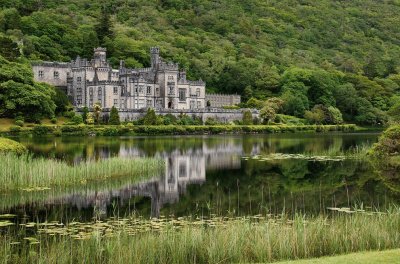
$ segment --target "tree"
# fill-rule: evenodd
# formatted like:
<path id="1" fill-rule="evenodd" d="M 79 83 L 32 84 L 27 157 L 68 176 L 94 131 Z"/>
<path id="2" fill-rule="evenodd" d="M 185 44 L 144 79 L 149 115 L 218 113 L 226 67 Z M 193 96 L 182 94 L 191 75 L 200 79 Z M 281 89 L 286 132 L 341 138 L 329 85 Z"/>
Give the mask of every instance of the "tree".
<path id="1" fill-rule="evenodd" d="M 8 60 L 13 61 L 17 58 L 18 58 L 20 54 L 18 45 L 10 38 L 5 36 L 1 36 L 0 34 L 0 47 L 1 47 L 0 51 L 0 55 L 5 57 Z"/>
<path id="2" fill-rule="evenodd" d="M 275 120 L 276 115 L 276 111 L 275 110 L 272 106 L 268 105 L 266 105 L 261 109 L 260 113 L 260 117 L 263 119 L 264 123 L 270 123 L 270 122 Z"/>
<path id="3" fill-rule="evenodd" d="M 102 110 L 100 103 L 95 103 L 93 106 L 93 111 L 94 117 L 96 124 L 99 124 L 100 122 L 100 117 Z"/>
<path id="4" fill-rule="evenodd" d="M 99 17 L 99 22 L 96 26 L 96 30 L 98 38 L 100 42 L 101 45 L 105 44 L 105 43 L 106 38 L 111 38 L 113 37 L 112 24 L 110 17 L 109 11 L 104 4 L 101 9 L 100 18 Z"/>
<path id="5" fill-rule="evenodd" d="M 75 115 L 71 118 L 71 122 L 75 124 L 75 125 L 79 125 L 79 124 L 83 123 L 83 120 L 81 115 Z"/>
<path id="6" fill-rule="evenodd" d="M 56 106 L 52 98 L 54 97 L 55 93 L 54 87 L 44 83 L 38 83 L 34 82 L 32 72 L 30 66 L 21 63 L 9 62 L 0 56 L 0 117 L 13 117 L 17 115 L 24 116 L 27 121 L 32 121 L 36 122 L 45 117 L 53 118 Z"/>
<path id="7" fill-rule="evenodd" d="M 343 123 L 343 119 L 342 114 L 338 108 L 331 106 L 330 105 L 327 109 L 328 111 L 329 117 L 328 115 L 327 123 L 334 124 L 341 124 Z"/>
<path id="8" fill-rule="evenodd" d="M 91 112 L 90 111 L 87 115 L 86 122 L 86 124 L 91 125 L 95 124 L 94 123 L 93 113 Z"/>
<path id="9" fill-rule="evenodd" d="M 86 107 L 83 107 L 82 112 L 82 118 L 85 123 L 86 123 L 88 112 L 89 114 L 89 110 L 88 107 L 84 106 Z"/>
<path id="10" fill-rule="evenodd" d="M 325 119 L 325 115 L 324 111 L 321 108 L 315 107 L 310 111 L 305 111 L 304 117 L 311 123 L 316 124 L 322 124 Z"/>
<path id="11" fill-rule="evenodd" d="M 251 125 L 253 124 L 253 120 L 251 112 L 249 110 L 245 110 L 243 113 L 242 120 L 243 125 Z"/>
<path id="12" fill-rule="evenodd" d="M 157 117 L 154 109 L 150 108 L 149 107 L 144 117 L 143 118 L 143 124 L 146 125 L 156 125 L 157 123 Z"/>
<path id="13" fill-rule="evenodd" d="M 118 125 L 120 124 L 120 120 L 119 115 L 117 108 L 113 106 L 111 109 L 110 114 L 109 124 L 114 125 Z"/>
<path id="14" fill-rule="evenodd" d="M 54 88 L 55 92 L 53 97 L 52 98 L 56 106 L 55 113 L 57 114 L 61 114 L 68 110 L 68 108 L 71 104 L 67 96 L 64 92 L 57 88 Z"/>

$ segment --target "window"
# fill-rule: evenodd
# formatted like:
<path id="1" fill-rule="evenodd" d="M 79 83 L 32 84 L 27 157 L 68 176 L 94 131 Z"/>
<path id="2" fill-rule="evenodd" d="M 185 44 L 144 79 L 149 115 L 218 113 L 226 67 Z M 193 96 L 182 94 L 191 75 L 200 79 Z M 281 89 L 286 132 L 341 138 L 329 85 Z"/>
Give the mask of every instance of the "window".
<path id="1" fill-rule="evenodd" d="M 136 84 L 135 87 L 135 93 L 138 93 L 138 88 Z"/>
<path id="2" fill-rule="evenodd" d="M 139 93 L 143 93 L 144 91 L 144 86 L 143 85 L 139 85 Z"/>
<path id="3" fill-rule="evenodd" d="M 120 106 L 121 108 L 125 108 L 125 103 L 124 99 L 121 99 L 121 103 Z"/>
<path id="4" fill-rule="evenodd" d="M 100 86 L 98 89 L 98 96 L 102 96 L 102 90 Z"/>
<path id="5" fill-rule="evenodd" d="M 195 101 L 191 100 L 190 103 L 190 109 L 194 109 L 195 107 Z"/>
<path id="6" fill-rule="evenodd" d="M 172 76 L 168 76 L 168 80 L 174 80 L 174 77 Z"/>
<path id="7" fill-rule="evenodd" d="M 180 88 L 179 91 L 179 101 L 185 101 L 186 99 L 186 89 L 184 89 Z"/>
<path id="8" fill-rule="evenodd" d="M 39 71 L 38 74 L 39 78 L 43 78 L 44 74 L 44 72 L 43 71 Z"/>
<path id="9" fill-rule="evenodd" d="M 93 93 L 93 87 L 90 87 L 89 89 L 89 93 L 92 97 Z"/>
<path id="10" fill-rule="evenodd" d="M 118 107 L 118 99 L 114 99 L 114 106 L 117 107 Z"/>
<path id="11" fill-rule="evenodd" d="M 93 101 L 94 100 L 90 99 L 89 104 L 91 106 L 93 106 Z"/>
<path id="12" fill-rule="evenodd" d="M 200 97 L 200 90 L 198 87 L 196 90 L 196 96 L 199 97 Z"/>
<path id="13" fill-rule="evenodd" d="M 76 92 L 77 90 L 77 94 L 81 94 L 82 92 L 82 88 L 81 87 L 77 87 Z"/>
<path id="14" fill-rule="evenodd" d="M 152 105 L 152 100 L 147 100 L 146 102 L 146 106 L 149 107 L 153 106 Z"/>
<path id="15" fill-rule="evenodd" d="M 147 94 L 151 94 L 151 86 L 147 86 Z"/>
<path id="16" fill-rule="evenodd" d="M 157 86 L 156 90 L 156 94 L 159 95 L 159 88 Z"/>
<path id="17" fill-rule="evenodd" d="M 81 77 L 77 77 L 77 82 L 81 82 Z"/>
<path id="18" fill-rule="evenodd" d="M 118 87 L 113 87 L 113 91 L 114 95 L 117 95 L 118 93 Z"/>
<path id="19" fill-rule="evenodd" d="M 199 100 L 197 103 L 197 108 L 200 109 L 201 107 L 201 102 Z"/>
<path id="20" fill-rule="evenodd" d="M 53 75 L 54 77 L 54 79 L 59 79 L 59 72 L 58 71 L 54 71 Z"/>

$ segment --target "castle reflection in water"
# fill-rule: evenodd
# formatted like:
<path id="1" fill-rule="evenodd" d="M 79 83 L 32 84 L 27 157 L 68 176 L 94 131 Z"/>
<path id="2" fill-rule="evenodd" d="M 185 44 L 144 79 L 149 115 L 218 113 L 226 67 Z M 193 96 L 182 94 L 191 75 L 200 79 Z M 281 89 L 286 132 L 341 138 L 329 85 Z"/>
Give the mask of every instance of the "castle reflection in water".
<path id="1" fill-rule="evenodd" d="M 159 217 L 161 207 L 168 203 L 170 204 L 178 202 L 180 195 L 185 194 L 188 186 L 192 184 L 203 184 L 206 180 L 206 170 L 240 169 L 241 165 L 241 157 L 244 153 L 243 148 L 243 142 L 230 139 L 228 139 L 210 146 L 204 141 L 200 144 L 186 149 L 175 149 L 169 152 L 163 151 L 154 153 L 154 157 L 165 159 L 165 173 L 159 177 L 151 179 L 134 185 L 128 185 L 122 188 L 116 190 L 96 191 L 90 191 L 84 194 L 73 194 L 62 198 L 63 204 L 67 203 L 80 209 L 84 208 L 95 207 L 99 214 L 105 216 L 107 211 L 107 206 L 117 197 L 122 204 L 135 196 L 149 197 L 151 200 L 151 217 Z M 96 155 L 100 158 L 106 158 L 116 155 L 122 157 L 133 158 L 147 156 L 149 155 L 144 150 L 135 145 L 121 144 L 117 153 L 113 153 L 107 148 L 98 151 Z M 255 154 L 259 153 L 259 145 L 254 145 L 249 154 Z M 78 157 L 74 162 L 78 162 L 83 157 Z"/>

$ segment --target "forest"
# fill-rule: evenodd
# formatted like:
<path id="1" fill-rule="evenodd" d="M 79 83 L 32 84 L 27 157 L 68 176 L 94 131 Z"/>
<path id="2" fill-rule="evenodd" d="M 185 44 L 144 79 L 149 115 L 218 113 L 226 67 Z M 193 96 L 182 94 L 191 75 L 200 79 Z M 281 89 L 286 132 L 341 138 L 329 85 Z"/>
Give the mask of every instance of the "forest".
<path id="1" fill-rule="evenodd" d="M 311 123 L 339 123 L 344 122 L 375 126 L 399 121 L 400 109 L 400 0 L 375 1 L 371 0 L 337 1 L 327 0 L 316 1 L 308 0 L 187 0 L 70 0 L 0 0 L 0 68 L 0 117 L 11 117 L 16 114 L 13 108 L 28 113 L 36 103 L 20 102 L 18 92 L 26 93 L 23 87 L 27 86 L 37 95 L 33 100 L 44 100 L 42 116 L 51 116 L 57 113 L 57 98 L 51 88 L 28 80 L 30 75 L 22 74 L 24 78 L 16 77 L 17 72 L 28 71 L 30 62 L 39 60 L 52 61 L 69 61 L 77 56 L 91 58 L 94 46 L 106 46 L 110 62 L 117 67 L 120 60 L 125 60 L 127 67 L 137 67 L 150 66 L 149 47 L 159 46 L 163 57 L 177 62 L 188 71 L 188 77 L 206 80 L 208 92 L 235 93 L 242 95 L 242 106 L 260 108 L 265 119 L 273 119 L 277 113 L 306 119 Z"/>

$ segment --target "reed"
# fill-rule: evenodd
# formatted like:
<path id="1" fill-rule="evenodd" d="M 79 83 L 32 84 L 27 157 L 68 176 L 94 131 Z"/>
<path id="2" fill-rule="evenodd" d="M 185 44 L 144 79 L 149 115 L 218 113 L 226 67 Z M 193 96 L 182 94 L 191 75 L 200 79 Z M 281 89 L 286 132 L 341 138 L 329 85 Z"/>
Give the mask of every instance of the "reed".
<path id="1" fill-rule="evenodd" d="M 75 166 L 71 166 L 64 162 L 53 159 L 38 158 L 34 158 L 30 155 L 17 155 L 9 153 L 0 156 L 0 179 L 1 183 L 0 190 L 20 190 L 31 191 L 40 190 L 57 187 L 64 187 L 89 184 L 96 181 L 101 181 L 125 177 L 136 178 L 134 179 L 147 178 L 153 176 L 158 176 L 164 170 L 164 164 L 162 160 L 150 158 L 127 159 L 123 158 L 113 158 L 101 160 L 97 162 L 85 161 Z"/>
<path id="2" fill-rule="evenodd" d="M 386 213 L 358 212 L 345 209 L 333 212 L 331 216 L 308 217 L 304 215 L 296 215 L 291 218 L 283 215 L 277 217 L 269 216 L 261 216 L 229 219 L 225 218 L 216 218 L 205 220 L 187 220 L 181 219 L 165 220 L 116 219 L 105 222 L 82 223 L 81 227 L 75 222 L 69 228 L 78 235 L 69 235 L 69 231 L 62 230 L 44 231 L 36 238 L 29 238 L 16 246 L 14 236 L 5 232 L 0 237 L 0 256 L 3 263 L 229 263 L 272 262 L 280 260 L 301 259 L 363 251 L 398 248 L 400 244 L 400 209 L 392 210 Z M 41 230 L 50 230 L 50 226 L 44 226 Z M 91 228 L 91 233 L 85 234 Z"/>

